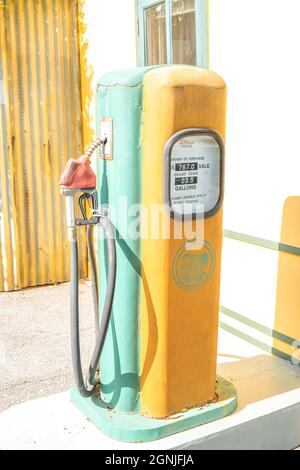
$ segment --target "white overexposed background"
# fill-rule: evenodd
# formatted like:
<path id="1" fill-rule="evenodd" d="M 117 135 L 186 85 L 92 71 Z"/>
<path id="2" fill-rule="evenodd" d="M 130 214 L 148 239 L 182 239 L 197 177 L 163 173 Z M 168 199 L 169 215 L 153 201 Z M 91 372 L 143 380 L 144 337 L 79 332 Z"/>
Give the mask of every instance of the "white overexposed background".
<path id="1" fill-rule="evenodd" d="M 85 21 L 87 25 L 87 32 L 86 37 L 89 43 L 88 52 L 88 61 L 93 67 L 95 80 L 99 79 L 102 75 L 108 72 L 121 69 L 135 67 L 137 62 L 136 41 L 136 27 L 135 4 L 135 0 L 86 0 L 84 9 L 85 13 Z"/>
<path id="2" fill-rule="evenodd" d="M 226 160 L 226 194 L 224 208 L 224 228 L 230 230 L 279 242 L 283 207 L 286 197 L 300 194 L 300 147 L 298 141 L 300 122 L 300 26 L 300 0 L 210 0 L 210 67 L 224 78 L 228 86 L 228 102 Z M 275 309 L 278 254 L 273 251 L 225 238 L 222 275 L 222 305 L 273 327 Z"/>
<path id="3" fill-rule="evenodd" d="M 87 48 L 86 57 L 89 70 L 88 73 L 92 73 L 91 85 L 93 90 L 93 97 L 90 104 L 90 115 L 95 117 L 95 93 L 97 81 L 106 73 L 118 70 L 136 67 L 137 63 L 136 30 L 136 21 L 135 0 L 85 0 L 83 7 L 86 30 L 84 36 L 84 40 L 87 44 Z M 94 154 L 92 161 L 92 167 L 96 172 L 96 158 Z"/>

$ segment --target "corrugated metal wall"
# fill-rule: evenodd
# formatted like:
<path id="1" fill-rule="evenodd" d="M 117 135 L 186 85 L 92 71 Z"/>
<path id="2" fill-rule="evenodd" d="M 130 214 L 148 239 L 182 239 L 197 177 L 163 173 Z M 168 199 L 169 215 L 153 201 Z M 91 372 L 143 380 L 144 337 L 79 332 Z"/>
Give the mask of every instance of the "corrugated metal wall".
<path id="1" fill-rule="evenodd" d="M 58 180 L 67 158 L 82 154 L 82 123 L 77 12 L 77 0 L 8 0 L 0 2 L 0 81 L 2 87 L 1 100 L 0 129 L 0 291 L 65 281 L 69 279 L 68 260 L 69 255 L 64 213 L 64 201 L 59 191 Z M 80 256 L 82 278 L 87 274 L 86 253 L 83 247 Z"/>

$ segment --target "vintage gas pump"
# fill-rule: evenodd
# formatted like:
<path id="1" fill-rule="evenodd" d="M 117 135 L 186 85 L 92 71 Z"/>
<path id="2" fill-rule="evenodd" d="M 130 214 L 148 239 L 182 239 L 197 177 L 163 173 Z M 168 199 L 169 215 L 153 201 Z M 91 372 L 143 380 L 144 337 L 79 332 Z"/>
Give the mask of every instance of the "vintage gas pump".
<path id="1" fill-rule="evenodd" d="M 207 70 L 186 66 L 165 66 L 130 70 L 107 74 L 99 82 L 97 88 L 97 140 L 78 161 L 69 161 L 61 180 L 62 192 L 67 196 L 67 218 L 71 251 L 71 314 L 72 352 L 76 386 L 71 393 L 72 400 L 103 432 L 117 439 L 134 442 L 154 440 L 225 416 L 236 409 L 236 394 L 233 385 L 216 375 L 217 340 L 222 233 L 222 209 L 224 185 L 224 149 L 226 102 L 226 85 L 218 75 Z M 87 236 L 92 272 L 96 318 L 96 346 L 87 376 L 84 380 L 80 357 L 76 226 L 87 225 Z M 98 269 L 94 257 L 92 232 L 94 227 L 102 227 L 105 237 L 99 236 Z M 89 165 L 89 156 L 99 146 L 97 189 L 94 175 Z M 82 218 L 76 220 L 74 196 L 78 193 Z M 92 216 L 87 218 L 84 201 L 91 202 Z M 98 276 L 100 280 L 99 305 L 97 283 Z"/>

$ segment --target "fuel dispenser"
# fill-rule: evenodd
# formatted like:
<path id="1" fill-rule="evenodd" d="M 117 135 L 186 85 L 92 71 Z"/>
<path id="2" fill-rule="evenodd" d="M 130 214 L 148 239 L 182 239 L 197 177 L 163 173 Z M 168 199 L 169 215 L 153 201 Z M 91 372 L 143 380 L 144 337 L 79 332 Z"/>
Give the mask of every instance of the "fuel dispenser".
<path id="1" fill-rule="evenodd" d="M 233 385 L 216 375 L 217 342 L 222 231 L 222 209 L 224 186 L 224 149 L 226 102 L 226 85 L 219 76 L 208 70 L 187 66 L 158 66 L 110 73 L 101 78 L 97 86 L 97 139 L 79 160 L 70 160 L 61 178 L 62 193 L 66 196 L 68 225 L 71 255 L 71 328 L 73 365 L 76 387 L 71 392 L 71 399 L 101 430 L 113 438 L 132 442 L 153 440 L 215 420 L 233 412 L 236 407 L 236 394 Z M 78 299 L 78 255 L 76 229 L 87 225 L 87 241 L 91 266 L 96 328 L 96 346 L 85 378 L 81 365 Z M 90 155 L 98 148 L 98 182 L 90 166 Z M 98 269 L 93 248 L 93 227 L 99 228 L 98 259 Z M 154 208 L 159 208 L 155 220 L 150 215 Z M 91 205 L 91 216 L 86 213 L 86 202 Z M 80 219 L 75 216 L 77 203 L 81 213 Z M 188 223 L 192 229 L 190 236 L 185 230 Z M 168 236 L 163 233 L 162 227 L 168 227 Z M 121 201 L 126 202 L 126 208 L 120 206 Z"/>

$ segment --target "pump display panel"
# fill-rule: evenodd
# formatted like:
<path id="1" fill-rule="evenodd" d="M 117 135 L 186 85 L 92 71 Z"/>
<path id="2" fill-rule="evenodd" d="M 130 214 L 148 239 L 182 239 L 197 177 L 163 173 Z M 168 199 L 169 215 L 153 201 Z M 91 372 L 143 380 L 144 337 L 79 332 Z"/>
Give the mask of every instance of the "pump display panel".
<path id="1" fill-rule="evenodd" d="M 218 209 L 222 201 L 223 191 L 223 172 L 224 146 L 222 138 L 216 131 L 209 129 L 187 129 L 174 134 L 166 145 L 165 154 L 165 202 L 169 207 L 171 216 L 175 218 L 182 218 L 183 216 L 200 217 L 208 217 L 214 214 Z"/>
<path id="2" fill-rule="evenodd" d="M 184 177 L 176 178 L 175 176 L 175 186 L 181 185 L 185 185 L 196 184 L 198 183 L 198 177 L 193 176 L 191 177 Z"/>

